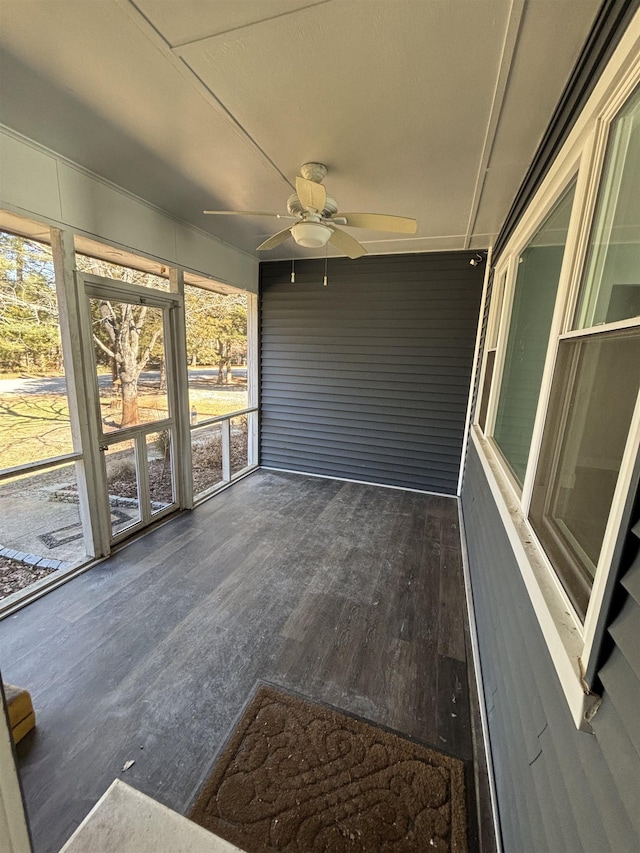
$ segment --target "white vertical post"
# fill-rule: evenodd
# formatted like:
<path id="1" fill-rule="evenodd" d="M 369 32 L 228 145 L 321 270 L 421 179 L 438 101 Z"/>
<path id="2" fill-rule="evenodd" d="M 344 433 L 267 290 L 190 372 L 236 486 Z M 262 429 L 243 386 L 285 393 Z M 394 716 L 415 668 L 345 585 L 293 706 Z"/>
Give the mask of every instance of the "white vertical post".
<path id="1" fill-rule="evenodd" d="M 81 330 L 81 318 L 86 309 L 84 293 L 79 290 L 74 273 L 75 255 L 73 235 L 71 231 L 51 227 L 50 232 L 56 285 L 66 384 L 74 452 L 83 453 L 83 461 L 76 463 L 76 474 L 79 499 L 79 511 L 83 529 L 85 548 L 89 556 L 107 556 L 110 547 L 108 534 L 104 528 L 105 523 L 100 510 L 100 496 L 98 492 L 98 484 L 101 480 L 95 468 L 100 464 L 97 431 L 90 426 L 96 419 L 90 407 L 87 391 L 89 379 L 87 370 L 89 362 L 83 349 Z"/>
<path id="2" fill-rule="evenodd" d="M 227 418 L 221 422 L 222 452 L 222 476 L 224 482 L 229 482 L 231 478 L 230 451 L 230 419 Z"/>
<path id="3" fill-rule="evenodd" d="M 258 296 L 254 294 L 247 294 L 247 368 L 248 408 L 259 406 L 259 376 L 258 372 L 259 358 L 258 323 Z M 259 459 L 258 445 L 259 437 L 259 412 L 253 412 L 248 415 L 248 465 L 257 464 Z"/>
<path id="4" fill-rule="evenodd" d="M 177 410 L 174 414 L 176 429 L 174 452 L 174 469 L 176 480 L 176 498 L 180 507 L 190 509 L 194 506 L 193 492 L 189 397 L 188 388 L 188 374 L 185 306 L 184 301 L 185 287 L 183 270 L 170 269 L 170 292 L 180 295 L 180 303 L 171 310 L 172 335 L 174 344 L 171 356 L 173 363 L 173 373 L 175 385 L 175 397 Z"/>

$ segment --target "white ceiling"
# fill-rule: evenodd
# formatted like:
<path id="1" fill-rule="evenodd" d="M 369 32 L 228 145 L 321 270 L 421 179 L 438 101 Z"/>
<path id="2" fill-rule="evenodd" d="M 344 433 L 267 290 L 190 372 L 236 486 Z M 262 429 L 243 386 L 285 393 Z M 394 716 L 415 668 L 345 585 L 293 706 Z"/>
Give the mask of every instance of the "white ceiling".
<path id="1" fill-rule="evenodd" d="M 495 238 L 551 116 L 599 6 L 599 0 L 89 0 L 0 0 L 0 121 L 177 216 L 254 255 L 257 244 L 283 226 L 276 219 L 203 216 L 203 208 L 284 211 L 301 163 L 315 159 L 329 166 L 325 184 L 341 210 L 398 214 L 419 220 L 415 237 L 352 229 L 370 253 L 409 252 L 487 247 Z M 291 257 L 295 244 L 289 241 L 263 258 Z"/>

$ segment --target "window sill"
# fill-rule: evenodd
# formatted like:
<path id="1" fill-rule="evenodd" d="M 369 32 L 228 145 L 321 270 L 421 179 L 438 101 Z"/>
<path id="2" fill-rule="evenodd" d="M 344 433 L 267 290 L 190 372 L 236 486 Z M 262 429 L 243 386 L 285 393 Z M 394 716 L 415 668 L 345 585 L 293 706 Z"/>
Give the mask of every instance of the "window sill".
<path id="1" fill-rule="evenodd" d="M 584 644 L 581 625 L 572 609 L 567 603 L 564 593 L 556 576 L 550 568 L 546 557 L 537 543 L 529 525 L 513 494 L 513 490 L 490 445 L 483 437 L 477 426 L 472 426 L 471 436 L 512 548 L 525 585 L 576 727 L 590 732 L 589 722 L 600 704 L 600 697 L 590 691 L 583 682 L 581 660 Z"/>

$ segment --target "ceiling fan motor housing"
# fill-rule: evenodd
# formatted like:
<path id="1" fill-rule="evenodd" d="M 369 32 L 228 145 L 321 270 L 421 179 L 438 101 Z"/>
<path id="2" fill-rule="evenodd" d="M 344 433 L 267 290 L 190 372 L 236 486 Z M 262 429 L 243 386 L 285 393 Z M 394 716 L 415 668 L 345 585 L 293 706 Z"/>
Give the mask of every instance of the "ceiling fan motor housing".
<path id="1" fill-rule="evenodd" d="M 293 193 L 287 200 L 287 208 L 290 214 L 297 216 L 301 216 L 307 212 L 305 207 L 301 203 L 297 193 Z M 331 217 L 338 212 L 337 202 L 331 197 L 327 195 L 324 207 L 320 214 L 324 217 Z"/>

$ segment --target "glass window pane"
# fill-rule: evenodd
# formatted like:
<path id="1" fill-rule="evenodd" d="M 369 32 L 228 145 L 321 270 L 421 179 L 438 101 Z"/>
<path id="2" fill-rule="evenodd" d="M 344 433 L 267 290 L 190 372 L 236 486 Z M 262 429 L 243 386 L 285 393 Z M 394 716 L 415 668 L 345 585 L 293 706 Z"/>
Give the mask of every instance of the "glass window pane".
<path id="1" fill-rule="evenodd" d="M 91 298 L 90 304 L 100 403 L 102 430 L 105 434 L 139 424 L 166 419 L 169 415 L 166 375 L 166 363 L 163 336 L 163 311 L 159 308 L 100 298 Z"/>
<path id="2" fill-rule="evenodd" d="M 589 246 L 576 318 L 575 328 L 584 328 L 625 319 L 640 315 L 640 90 L 637 90 L 612 126 Z"/>
<path id="3" fill-rule="evenodd" d="M 65 454 L 73 451 L 58 315 L 58 307 L 52 256 L 50 246 L 30 239 L 0 231 L 0 470 Z"/>
<path id="4" fill-rule="evenodd" d="M 248 405 L 247 382 L 247 294 L 224 294 L 212 292 L 199 287 L 185 286 L 185 306 L 190 416 L 192 424 L 204 419 L 245 409 Z"/>
<path id="5" fill-rule="evenodd" d="M 194 497 L 198 498 L 206 492 L 223 481 L 222 460 L 222 426 L 219 422 L 212 425 L 193 430 L 191 432 L 192 458 L 192 472 Z"/>
<path id="6" fill-rule="evenodd" d="M 13 478 L 0 484 L 0 599 L 21 590 L 51 573 L 80 565 L 88 560 L 80 518 L 75 464 L 68 464 L 51 469 Z"/>
<path id="7" fill-rule="evenodd" d="M 567 190 L 520 256 L 515 288 L 507 345 L 494 432 L 494 438 L 517 480 L 522 485 L 525 475 L 547 348 L 575 189 L 575 182 Z"/>
<path id="8" fill-rule="evenodd" d="M 593 336 L 580 340 L 566 340 L 561 342 L 530 511 L 531 522 L 581 616 L 584 617 L 607 522 L 640 383 L 640 333 L 635 330 L 627 333 L 612 333 Z"/>
<path id="9" fill-rule="evenodd" d="M 127 440 L 110 446 L 104 453 L 105 459 L 108 495 L 111 517 L 112 536 L 114 537 L 138 523 L 141 519 L 135 445 L 134 440 Z"/>
<path id="10" fill-rule="evenodd" d="M 248 466 L 248 415 L 243 415 L 230 420 L 230 464 L 232 476 Z"/>
<path id="11" fill-rule="evenodd" d="M 152 516 L 174 503 L 175 499 L 172 471 L 172 431 L 168 429 L 155 433 L 151 433 L 146 436 L 146 443 L 149 487 Z"/>
<path id="12" fill-rule="evenodd" d="M 479 425 L 483 432 L 485 431 L 486 418 L 488 407 L 488 403 L 494 369 L 496 350 L 490 350 L 487 354 L 484 379 L 483 383 L 478 421 Z"/>

